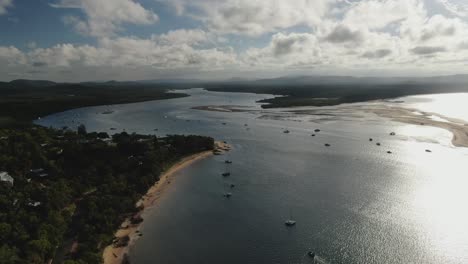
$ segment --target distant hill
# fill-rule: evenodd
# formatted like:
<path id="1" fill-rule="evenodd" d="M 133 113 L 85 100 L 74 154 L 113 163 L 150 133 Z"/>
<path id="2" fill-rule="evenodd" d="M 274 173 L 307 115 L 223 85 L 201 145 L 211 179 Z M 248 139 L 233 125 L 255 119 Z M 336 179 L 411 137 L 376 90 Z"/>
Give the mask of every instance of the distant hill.
<path id="1" fill-rule="evenodd" d="M 166 91 L 172 89 L 184 89 L 196 87 L 203 87 L 211 91 L 273 94 L 282 96 L 264 101 L 263 107 L 275 107 L 306 106 L 311 105 L 318 106 L 333 105 L 381 99 L 388 99 L 411 95 L 442 93 L 468 92 L 468 75 L 452 75 L 448 76 L 420 77 L 364 77 L 342 76 L 290 76 L 267 79 L 250 80 L 239 78 L 233 78 L 222 81 L 206 81 L 195 79 L 168 79 L 133 81 L 115 81 L 71 83 L 59 83 L 43 80 L 26 80 L 22 79 L 9 82 L 0 82 L 0 108 L 7 117 L 18 119 L 27 120 L 36 115 L 42 115 L 71 108 L 92 105 L 131 102 L 179 97 L 184 95 L 178 94 L 167 94 Z M 23 107 L 22 103 L 28 104 L 32 108 L 31 102 L 35 102 L 35 111 L 25 110 L 20 111 L 14 110 L 19 106 Z"/>
<path id="2" fill-rule="evenodd" d="M 261 105 L 265 108 L 301 106 L 325 106 L 374 100 L 395 98 L 405 96 L 414 95 L 444 93 L 468 92 L 468 75 L 454 75 L 450 76 L 420 77 L 363 77 L 341 76 L 305 76 L 283 77 L 250 81 L 204 83 L 204 87 L 211 91 L 252 93 L 282 95 L 275 98 L 261 101 L 268 104 Z"/>
<path id="3" fill-rule="evenodd" d="M 217 84 L 229 84 L 257 86 L 255 85 L 282 86 L 286 85 L 291 86 L 316 85 L 354 85 L 358 84 L 363 85 L 390 84 L 404 84 L 402 83 L 422 84 L 427 83 L 432 84 L 436 83 L 459 84 L 468 84 L 468 74 L 425 77 L 362 77 L 331 75 L 310 75 L 286 76 L 274 78 L 260 79 L 248 79 L 240 77 L 235 77 L 220 81 L 176 78 L 174 79 L 153 79 L 149 80 L 119 81 L 112 80 L 106 81 L 96 81 L 75 83 L 85 86 L 119 86 L 145 84 L 176 85 L 195 85 L 206 84 L 210 85 Z M 61 83 L 45 80 L 38 80 L 19 79 L 8 82 L 0 82 L 0 87 L 7 85 L 17 87 L 48 87 L 65 84 L 70 85 L 70 83 Z"/>
<path id="4" fill-rule="evenodd" d="M 10 85 L 19 86 L 38 87 L 48 87 L 56 85 L 57 83 L 51 81 L 43 80 L 32 80 L 22 79 L 19 79 L 9 82 Z"/>

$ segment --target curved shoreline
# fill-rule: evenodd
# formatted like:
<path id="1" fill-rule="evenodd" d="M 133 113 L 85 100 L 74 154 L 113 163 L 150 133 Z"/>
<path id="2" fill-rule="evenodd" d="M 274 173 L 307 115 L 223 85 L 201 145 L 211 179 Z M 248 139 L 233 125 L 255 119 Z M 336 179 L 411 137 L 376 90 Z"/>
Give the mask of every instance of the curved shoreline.
<path id="1" fill-rule="evenodd" d="M 174 164 L 162 174 L 160 178 L 136 204 L 136 207 L 142 207 L 143 209 L 136 214 L 129 217 L 121 224 L 119 229 L 115 232 L 114 236 L 117 238 L 129 237 L 128 243 L 122 247 L 114 247 L 113 244 L 107 246 L 104 250 L 102 256 L 104 264 L 121 264 L 124 260 L 129 252 L 130 248 L 139 237 L 140 234 L 139 229 L 142 223 L 135 224 L 131 224 L 131 217 L 140 217 L 145 211 L 153 206 L 161 197 L 164 191 L 170 184 L 171 180 L 174 176 L 174 174 L 198 161 L 214 155 L 214 151 L 217 150 L 224 152 L 229 150 L 230 146 L 227 144 L 222 142 L 216 141 L 214 150 L 210 150 L 191 155 L 184 158 Z"/>
<path id="2" fill-rule="evenodd" d="M 425 125 L 444 129 L 452 133 L 452 145 L 456 147 L 463 147 L 468 148 L 468 124 L 463 120 L 461 120 L 444 116 L 437 113 L 426 112 L 416 109 L 402 107 L 388 106 L 376 106 L 372 107 L 367 107 L 364 109 L 384 118 L 388 118 L 394 121 L 416 125 Z M 446 121 L 440 121 L 432 119 L 431 116 L 434 116 Z"/>

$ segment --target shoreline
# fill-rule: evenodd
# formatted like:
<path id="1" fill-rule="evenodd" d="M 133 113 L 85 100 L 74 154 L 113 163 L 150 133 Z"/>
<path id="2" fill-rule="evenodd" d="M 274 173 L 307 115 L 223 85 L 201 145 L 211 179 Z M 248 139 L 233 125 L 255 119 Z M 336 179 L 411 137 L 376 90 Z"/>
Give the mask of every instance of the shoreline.
<path id="1" fill-rule="evenodd" d="M 230 147 L 227 143 L 216 141 L 214 150 L 203 151 L 183 158 L 175 163 L 161 174 L 159 181 L 149 188 L 146 194 L 140 198 L 140 200 L 136 203 L 136 207 L 142 207 L 142 210 L 135 214 L 125 219 L 125 220 L 120 226 L 118 230 L 114 233 L 114 237 L 121 239 L 128 236 L 129 239 L 125 246 L 115 248 L 113 244 L 108 245 L 104 250 L 102 254 L 103 262 L 105 264 L 121 264 L 125 259 L 129 252 L 130 248 L 140 236 L 139 228 L 141 227 L 142 222 L 135 224 L 130 223 L 132 218 L 141 218 L 142 214 L 156 203 L 162 196 L 165 190 L 170 184 L 174 174 L 200 160 L 213 156 L 215 151 L 225 152 L 230 150 Z"/>
<path id="2" fill-rule="evenodd" d="M 451 142 L 454 147 L 463 147 L 468 148 L 468 123 L 463 120 L 447 117 L 436 113 L 426 112 L 416 109 L 402 107 L 386 106 L 374 106 L 372 107 L 363 107 L 362 110 L 368 111 L 382 117 L 390 119 L 398 122 L 415 125 L 428 126 L 444 129 L 452 133 L 452 138 Z M 442 121 L 435 120 L 431 117 L 439 117 Z"/>

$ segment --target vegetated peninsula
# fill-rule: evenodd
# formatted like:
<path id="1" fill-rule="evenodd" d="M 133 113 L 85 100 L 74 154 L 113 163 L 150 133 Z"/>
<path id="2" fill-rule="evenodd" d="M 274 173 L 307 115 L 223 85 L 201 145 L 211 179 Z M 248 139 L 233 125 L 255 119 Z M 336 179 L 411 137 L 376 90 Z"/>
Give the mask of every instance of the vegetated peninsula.
<path id="1" fill-rule="evenodd" d="M 260 101 L 263 108 L 271 108 L 305 106 L 329 106 L 350 103 L 364 102 L 373 100 L 386 99 L 391 99 L 405 96 L 427 94 L 468 92 L 468 75 L 454 75 L 450 76 L 420 77 L 419 78 L 409 77 L 388 77 L 384 78 L 370 77 L 332 76 L 308 76 L 286 77 L 246 81 L 212 82 L 201 85 L 211 91 L 252 93 L 277 95 L 277 97 Z"/>
<path id="2" fill-rule="evenodd" d="M 80 126 L 77 132 L 66 129 L 58 130 L 34 126 L 21 129 L 0 129 L 0 263 L 12 263 L 56 263 L 102 263 L 102 250 L 113 241 L 113 235 L 123 221 L 130 216 L 135 215 L 143 208 L 136 208 L 135 204 L 159 178 L 161 173 L 179 160 L 192 154 L 212 150 L 214 146 L 213 138 L 198 136 L 179 136 L 173 135 L 161 138 L 151 135 L 142 135 L 122 133 L 110 137 L 105 133 L 87 133 L 84 126 Z M 132 221 L 142 221 L 140 218 Z"/>
<path id="3" fill-rule="evenodd" d="M 101 263 L 103 249 L 112 244 L 115 232 L 125 220 L 138 214 L 142 207 L 136 209 L 135 204 L 159 179 L 162 173 L 178 162 L 199 153 L 205 153 L 214 149 L 214 141 L 211 137 L 173 135 L 162 137 L 122 133 L 110 136 L 106 133 L 87 133 L 85 126 L 79 126 L 77 132 L 66 128 L 57 130 L 33 125 L 32 121 L 42 116 L 79 107 L 175 98 L 187 96 L 180 93 L 169 93 L 166 85 L 129 82 L 86 83 L 72 84 L 43 81 L 18 80 L 0 84 L 0 263 L 10 264 L 23 263 L 74 263 Z"/>
<path id="4" fill-rule="evenodd" d="M 163 83 L 118 82 L 113 81 L 107 82 L 60 83 L 46 81 L 24 80 L 15 80 L 10 82 L 0 82 L 0 127 L 28 126 L 32 120 L 54 113 L 81 107 L 111 104 L 118 104 L 185 97 L 188 95 L 181 93 L 174 93 L 168 92 L 168 88 L 176 88 L 178 85 L 171 85 Z"/>

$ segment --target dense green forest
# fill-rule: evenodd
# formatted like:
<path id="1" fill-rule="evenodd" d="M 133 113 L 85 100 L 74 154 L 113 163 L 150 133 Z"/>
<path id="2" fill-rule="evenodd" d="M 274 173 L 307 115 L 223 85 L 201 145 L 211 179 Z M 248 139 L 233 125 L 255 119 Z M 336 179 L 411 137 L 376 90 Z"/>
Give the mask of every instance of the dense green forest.
<path id="1" fill-rule="evenodd" d="M 162 171 L 182 157 L 198 152 L 215 148 L 213 138 L 194 136 L 177 136 L 173 135 L 162 138 L 150 135 L 142 135 L 122 133 L 111 136 L 105 133 L 87 133 L 85 126 L 80 126 L 77 132 L 66 129 L 57 130 L 33 126 L 21 129 L 0 129 L 0 172 L 3 176 L 0 185 L 0 263 L 5 264 L 30 263 L 46 263 L 50 260 L 64 260 L 66 264 L 81 263 L 100 263 L 103 248 L 111 242 L 115 231 L 126 216 L 136 212 L 135 203 L 159 177 Z"/>
<path id="2" fill-rule="evenodd" d="M 0 127 L 9 127 L 28 126 L 30 121 L 46 115 L 71 109 L 80 107 L 101 105 L 127 103 L 183 97 L 187 95 L 180 93 L 168 93 L 169 85 L 159 84 L 149 84 L 130 82 L 79 83 L 75 84 L 67 83 L 57 83 L 46 81 L 16 80 L 8 83 L 0 82 Z"/>

